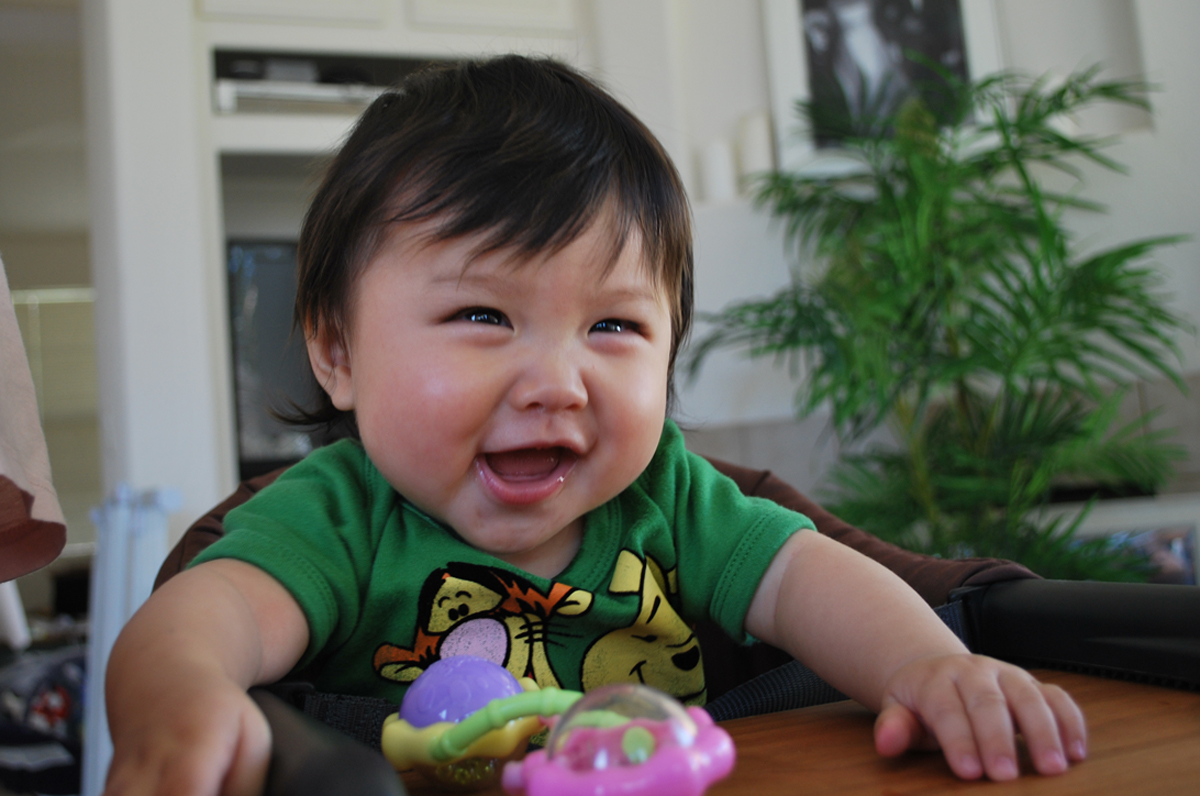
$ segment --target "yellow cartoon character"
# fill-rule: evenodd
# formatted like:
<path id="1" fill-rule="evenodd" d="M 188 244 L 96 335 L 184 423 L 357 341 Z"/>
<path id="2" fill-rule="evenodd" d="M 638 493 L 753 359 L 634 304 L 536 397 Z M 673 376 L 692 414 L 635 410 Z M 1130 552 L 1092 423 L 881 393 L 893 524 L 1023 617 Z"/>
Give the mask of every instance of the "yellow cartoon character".
<path id="1" fill-rule="evenodd" d="M 690 627 L 676 612 L 665 595 L 675 592 L 674 570 L 666 574 L 653 558 L 642 559 L 630 551 L 622 550 L 608 591 L 615 594 L 639 594 L 640 600 L 638 616 L 630 626 L 610 632 L 593 643 L 584 657 L 581 673 L 581 683 L 585 691 L 613 682 L 633 682 L 652 686 L 672 695 L 685 704 L 700 705 L 705 701 L 706 687 L 699 644 Z"/>

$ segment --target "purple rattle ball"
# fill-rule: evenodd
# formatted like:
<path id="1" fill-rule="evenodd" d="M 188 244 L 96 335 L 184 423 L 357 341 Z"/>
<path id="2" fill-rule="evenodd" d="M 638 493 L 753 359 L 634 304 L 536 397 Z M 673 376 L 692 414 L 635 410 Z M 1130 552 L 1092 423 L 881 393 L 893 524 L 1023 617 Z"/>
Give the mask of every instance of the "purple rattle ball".
<path id="1" fill-rule="evenodd" d="M 400 718 L 416 729 L 438 722 L 459 722 L 494 699 L 511 696 L 522 692 L 521 686 L 507 669 L 489 660 L 469 655 L 460 655 L 439 660 L 430 665 L 409 687 L 403 698 L 399 712 Z"/>

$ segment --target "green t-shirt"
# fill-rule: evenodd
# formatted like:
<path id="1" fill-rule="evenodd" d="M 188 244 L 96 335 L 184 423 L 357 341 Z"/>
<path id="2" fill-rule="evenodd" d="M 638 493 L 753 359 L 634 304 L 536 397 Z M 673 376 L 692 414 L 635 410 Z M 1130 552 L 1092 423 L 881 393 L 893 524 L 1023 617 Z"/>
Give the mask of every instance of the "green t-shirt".
<path id="1" fill-rule="evenodd" d="M 657 451 L 647 469 L 625 492 L 586 515 L 582 545 L 570 565 L 552 580 L 534 576 L 464 543 L 452 529 L 420 511 L 390 487 L 357 442 L 345 440 L 315 451 L 225 518 L 226 536 L 198 556 L 195 563 L 223 557 L 242 559 L 272 575 L 295 597 L 308 620 L 311 642 L 295 673 L 325 691 L 376 696 L 398 703 L 411 680 L 438 658 L 468 653 L 503 663 L 516 677 L 530 676 L 541 685 L 587 690 L 609 682 L 644 682 L 694 705 L 705 702 L 705 686 L 700 650 L 690 626 L 709 617 L 737 640 L 748 640 L 742 624 L 760 579 L 780 546 L 795 530 L 814 527 L 809 519 L 766 500 L 744 497 L 735 484 L 685 448 L 681 431 L 668 420 Z"/>

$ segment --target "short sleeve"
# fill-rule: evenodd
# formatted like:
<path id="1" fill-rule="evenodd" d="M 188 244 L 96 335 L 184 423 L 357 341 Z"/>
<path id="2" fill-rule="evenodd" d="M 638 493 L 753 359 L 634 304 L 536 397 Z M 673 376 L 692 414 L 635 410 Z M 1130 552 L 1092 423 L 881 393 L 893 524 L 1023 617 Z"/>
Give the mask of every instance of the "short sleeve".
<path id="1" fill-rule="evenodd" d="M 766 499 L 744 496 L 734 481 L 715 470 L 705 459 L 686 450 L 680 430 L 668 420 L 658 452 L 638 484 L 661 510 L 674 538 L 682 613 L 690 622 L 709 617 L 741 644 L 752 640 L 744 631 L 744 620 L 762 578 L 777 552 L 795 531 L 816 527 L 809 518 Z"/>
<path id="2" fill-rule="evenodd" d="M 236 558 L 258 567 L 281 583 L 296 599 L 309 623 L 310 645 L 299 665 L 306 665 L 318 651 L 343 640 L 357 624 L 382 530 L 394 508 L 394 494 L 369 462 L 359 443 L 345 440 L 315 451 L 241 506 L 230 511 L 225 520 L 226 535 L 199 554 L 191 565 L 222 558 Z"/>

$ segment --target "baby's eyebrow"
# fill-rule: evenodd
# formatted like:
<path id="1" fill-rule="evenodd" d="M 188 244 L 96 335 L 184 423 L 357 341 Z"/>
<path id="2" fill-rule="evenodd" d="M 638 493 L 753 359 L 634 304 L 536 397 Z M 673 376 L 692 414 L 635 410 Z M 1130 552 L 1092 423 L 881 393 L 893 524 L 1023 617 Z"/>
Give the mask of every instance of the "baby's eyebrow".
<path id="1" fill-rule="evenodd" d="M 659 294 L 653 287 L 616 287 L 606 291 L 603 287 L 597 292 L 607 298 L 620 301 L 635 301 L 658 302 Z"/>
<path id="2" fill-rule="evenodd" d="M 480 288 L 503 295 L 517 293 L 522 290 L 504 273 L 497 273 L 479 269 L 468 268 L 457 272 L 444 272 L 434 275 L 431 280 L 432 284 L 438 286 L 445 285 L 457 288 L 466 286 Z M 660 297 L 656 288 L 650 285 L 636 286 L 610 285 L 608 279 L 597 282 L 595 293 L 597 297 L 610 301 L 657 302 Z"/>
<path id="3" fill-rule="evenodd" d="M 493 292 L 511 293 L 517 290 L 511 280 L 507 279 L 505 274 L 493 273 L 472 268 L 460 269 L 438 268 L 430 278 L 429 284 L 436 287 L 444 286 L 457 289 L 465 286 L 480 288 Z"/>

